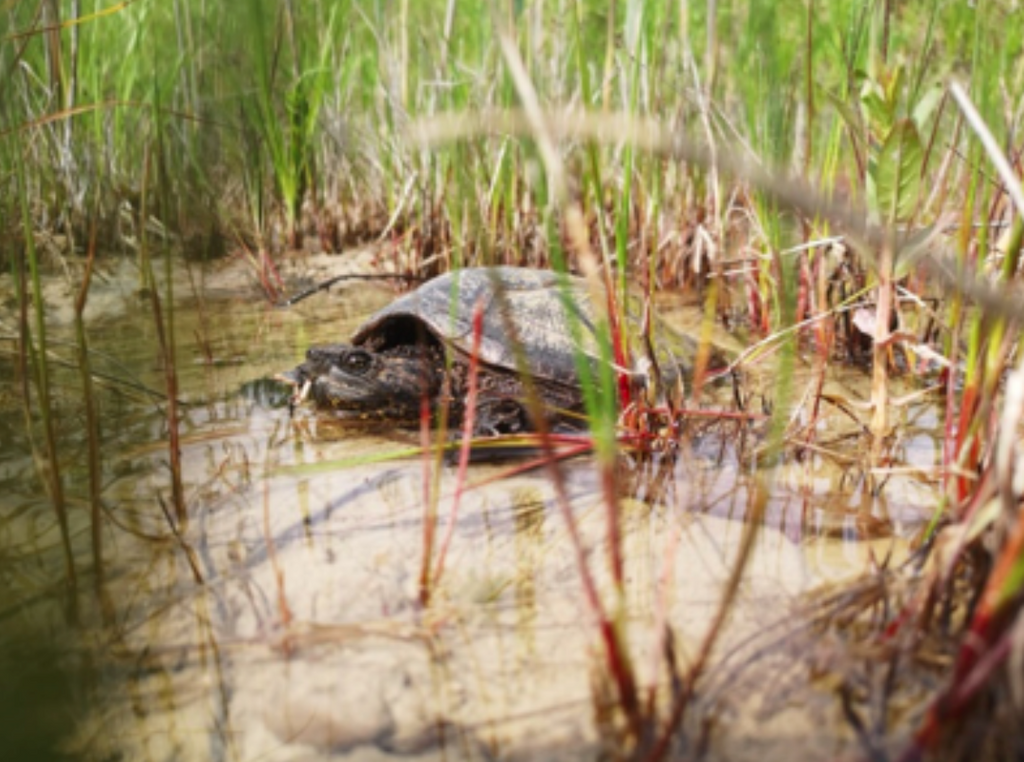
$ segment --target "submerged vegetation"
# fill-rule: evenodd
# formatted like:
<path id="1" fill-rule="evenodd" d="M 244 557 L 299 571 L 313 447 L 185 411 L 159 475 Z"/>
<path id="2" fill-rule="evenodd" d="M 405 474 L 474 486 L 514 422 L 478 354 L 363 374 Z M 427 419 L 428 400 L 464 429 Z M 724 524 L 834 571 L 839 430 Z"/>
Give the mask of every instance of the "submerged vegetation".
<path id="1" fill-rule="evenodd" d="M 22 407 L 36 470 L 62 530 L 71 621 L 81 583 L 70 548 L 62 454 L 55 425 L 41 277 L 45 268 L 63 268 L 75 289 L 83 425 L 89 428 L 88 494 L 73 502 L 91 505 L 95 587 L 103 600 L 103 468 L 84 311 L 95 257 L 125 256 L 138 260 L 141 292 L 149 299 L 165 377 L 170 505 L 156 505 L 188 555 L 180 530 L 188 524 L 179 454 L 173 280 L 154 271 L 172 260 L 243 259 L 264 299 L 277 303 L 287 289 L 277 265 L 297 250 L 338 253 L 372 241 L 397 272 L 423 278 L 455 267 L 501 263 L 583 272 L 621 298 L 627 283 L 652 295 L 684 290 L 703 305 L 706 329 L 721 323 L 748 345 L 731 368 L 759 368 L 774 380 L 764 404 L 738 392 L 744 411 L 769 416 L 756 456 L 761 465 L 836 453 L 878 494 L 898 463 L 901 406 L 926 393 L 943 399 L 942 497 L 908 564 L 892 568 L 883 560 L 863 579 L 805 602 L 817 627 L 809 640 L 846 646 L 847 657 L 827 666 L 843 711 L 867 758 L 1020 757 L 1024 544 L 1019 437 L 1024 404 L 1024 366 L 1020 367 L 1024 31 L 1017 2 L 645 2 L 448 0 L 444 3 L 262 0 L 231 3 L 136 0 L 86 3 L 42 0 L 7 4 L 0 33 L 0 260 L 18 296 L 0 365 Z M 758 528 L 752 520 L 719 613 L 698 651 L 685 664 L 672 652 L 672 622 L 662 622 L 664 690 L 642 694 L 625 640 L 616 461 L 624 450 L 641 451 L 647 439 L 618 425 L 629 387 L 610 371 L 584 389 L 608 516 L 607 558 L 617 598 L 603 601 L 586 551 L 575 536 L 584 591 L 602 643 L 605 672 L 595 682 L 608 738 L 618 755 L 655 760 L 683 753 L 687 709 L 703 682 Z M 438 498 L 426 484 L 422 604 L 441 575 L 448 536 L 434 559 Z M 837 362 L 862 366 L 871 374 L 870 400 L 856 401 L 824 392 L 827 371 Z M 860 435 L 840 445 L 817 441 L 817 417 L 828 404 L 856 421 Z M 539 443 L 570 528 L 574 520 L 558 474 L 559 441 L 543 434 Z M 666 414 L 685 421 L 713 364 L 704 353 L 688 400 Z M 629 367 L 611 312 L 604 353 Z M 765 469 L 747 516 L 757 518 L 773 485 Z M 901 680 L 919 692 L 917 708 L 904 713 Z M 805 359 L 813 371 L 798 383 L 794 367 Z"/>

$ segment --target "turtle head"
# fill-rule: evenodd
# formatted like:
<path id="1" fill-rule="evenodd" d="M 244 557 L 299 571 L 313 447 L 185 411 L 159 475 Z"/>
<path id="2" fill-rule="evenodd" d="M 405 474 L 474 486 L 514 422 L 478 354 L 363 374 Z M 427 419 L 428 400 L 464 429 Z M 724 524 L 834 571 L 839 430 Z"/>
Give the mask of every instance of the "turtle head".
<path id="1" fill-rule="evenodd" d="M 433 353 L 420 351 L 376 351 L 360 346 L 332 344 L 311 347 L 307 352 L 306 362 L 278 378 L 297 387 L 299 399 L 310 396 L 319 407 L 333 409 L 346 418 L 362 418 L 413 419 L 418 416 L 424 395 L 432 400 L 437 397 L 442 369 Z"/>

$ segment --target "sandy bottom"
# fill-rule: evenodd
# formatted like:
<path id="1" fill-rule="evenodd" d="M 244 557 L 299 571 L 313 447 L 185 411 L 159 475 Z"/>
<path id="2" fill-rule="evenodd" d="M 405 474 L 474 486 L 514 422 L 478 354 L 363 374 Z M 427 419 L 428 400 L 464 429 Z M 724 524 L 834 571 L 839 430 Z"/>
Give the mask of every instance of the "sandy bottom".
<path id="1" fill-rule="evenodd" d="M 874 560 L 905 555 L 904 531 L 919 522 L 935 498 L 930 483 L 916 475 L 893 476 L 883 495 L 869 498 L 863 484 L 818 456 L 765 473 L 739 465 L 734 453 L 710 436 L 684 445 L 677 459 L 646 466 L 623 463 L 620 506 L 624 568 L 620 596 L 610 573 L 608 514 L 594 460 L 580 457 L 561 466 L 582 553 L 577 549 L 550 476 L 542 470 L 518 473 L 524 459 L 472 465 L 460 496 L 454 461 L 414 455 L 417 433 L 342 429 L 304 409 L 291 414 L 269 377 L 299 361 L 310 343 L 344 339 L 367 313 L 391 298 L 386 289 L 357 282 L 283 312 L 222 293 L 239 273 L 236 266 L 203 277 L 216 297 L 197 306 L 181 279 L 183 306 L 176 317 L 183 407 L 183 472 L 188 520 L 173 533 L 160 503 L 169 506 L 166 427 L 161 408 L 114 387 L 105 390 L 107 477 L 103 495 L 109 521 L 104 530 L 107 618 L 91 596 L 74 647 L 88 654 L 96 681 L 66 749 L 90 758 L 275 760 L 354 759 L 593 759 L 612 746 L 622 722 L 580 565 L 585 563 L 607 617 L 618 616 L 640 695 L 655 695 L 663 719 L 672 689 L 665 654 L 670 641 L 679 673 L 686 674 L 711 626 L 746 532 L 755 478 L 770 494 L 739 589 L 673 747 L 676 756 L 748 759 L 837 756 L 858 750 L 829 685 L 820 685 L 805 653 L 814 636 L 801 604 L 803 594 L 863 574 Z M 163 377 L 144 323 L 150 307 L 133 295 L 130 267 L 95 300 L 109 312 L 92 317 L 96 345 L 136 383 L 160 390 Z M 29 508 L 16 540 L 58 559 L 49 506 L 28 486 L 5 499 Z M 0 465 L 0 478 L 31 484 L 31 459 L 9 446 Z M 424 529 L 430 509 L 438 515 L 428 606 L 423 604 Z M 88 511 L 75 509 L 71 517 L 78 563 L 90 568 Z M 908 438 L 907 458 L 925 470 L 935 456 L 927 433 Z M 84 467 L 72 464 L 68 472 L 75 506 L 84 506 Z M 451 532 L 442 566 L 438 551 Z"/>

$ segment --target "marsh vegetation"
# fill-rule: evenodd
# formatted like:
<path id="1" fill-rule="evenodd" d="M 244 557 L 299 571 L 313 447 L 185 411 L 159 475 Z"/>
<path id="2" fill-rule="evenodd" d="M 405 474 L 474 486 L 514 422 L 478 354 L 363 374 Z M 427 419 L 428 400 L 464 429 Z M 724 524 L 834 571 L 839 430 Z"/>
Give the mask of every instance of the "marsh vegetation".
<path id="1" fill-rule="evenodd" d="M 198 753 L 225 758 L 347 752 L 465 756 L 755 757 L 763 748 L 883 759 L 1020 757 L 1024 540 L 1020 451 L 1024 366 L 1020 357 L 1024 31 L 1017 2 L 489 2 L 198 2 L 38 0 L 0 10 L 0 538 L 2 665 L 63 689 L 39 699 L 68 713 L 60 749 L 86 758 Z M 502 463 L 473 462 L 488 447 L 427 416 L 413 433 L 343 430 L 307 410 L 292 414 L 269 377 L 299 360 L 308 344 L 345 338 L 367 313 L 410 285 L 451 269 L 496 263 L 582 273 L 607 302 L 601 348 L 609 362 L 584 382 L 587 432 L 571 438 L 542 432 L 502 442 Z M 702 344 L 685 397 L 639 395 L 625 375 L 643 349 L 626 343 L 616 308 L 639 297 L 687 328 Z M 284 299 L 339 275 L 348 278 L 286 310 Z M 0 704 L 5 724 L 26 728 L 15 698 Z"/>

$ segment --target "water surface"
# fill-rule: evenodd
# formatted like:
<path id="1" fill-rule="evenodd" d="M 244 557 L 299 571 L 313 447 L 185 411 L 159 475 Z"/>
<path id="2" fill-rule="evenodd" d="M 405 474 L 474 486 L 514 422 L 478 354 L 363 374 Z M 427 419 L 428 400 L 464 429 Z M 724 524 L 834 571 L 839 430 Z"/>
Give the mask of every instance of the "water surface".
<path id="1" fill-rule="evenodd" d="M 310 410 L 289 410 L 285 389 L 267 379 L 299 362 L 308 344 L 344 339 L 365 316 L 394 296 L 388 285 L 358 281 L 284 310 L 269 307 L 223 274 L 196 292 L 179 276 L 174 321 L 181 405 L 182 463 L 187 525 L 173 519 L 164 380 L 149 301 L 138 296 L 129 268 L 111 280 L 88 324 L 102 425 L 103 591 L 94 590 L 84 415 L 68 320 L 56 316 L 52 328 L 56 417 L 78 580 L 76 613 L 68 603 L 58 526 L 31 457 L 11 354 L 0 358 L 4 390 L 0 419 L 0 503 L 5 596 L 0 614 L 13 632 L 57 644 L 63 676 L 74 688 L 63 728 L 65 750 L 90 758 L 289 760 L 418 756 L 449 759 L 594 758 L 603 740 L 602 650 L 582 589 L 577 555 L 548 472 L 520 470 L 523 460 L 473 464 L 452 525 L 457 488 L 455 459 L 417 455 L 418 432 L 344 428 Z M 716 610 L 743 536 L 757 478 L 770 489 L 752 559 L 720 641 L 700 707 L 729 728 L 712 739 L 722 754 L 742 759 L 799 737 L 807 749 L 840 749 L 854 741 L 829 699 L 799 662 L 773 663 L 774 675 L 786 674 L 792 699 L 772 708 L 742 685 L 741 655 L 781 628 L 801 629 L 793 614 L 802 593 L 857 576 L 873 561 L 906 555 L 906 538 L 934 508 L 938 415 L 927 402 L 904 411 L 901 470 L 883 477 L 868 473 L 850 444 L 786 459 L 769 473 L 757 466 L 754 448 L 737 449 L 735 426 L 699 427 L 674 457 L 641 462 L 623 455 L 620 472 L 625 568 L 625 632 L 640 686 L 663 691 L 667 685 L 661 625 L 667 622 L 681 667 L 693 658 Z M 582 456 L 561 464 L 575 521 L 606 608 L 617 606 L 608 570 L 606 507 L 595 462 Z M 439 515 L 438 541 L 452 528 L 442 574 L 425 608 L 419 596 L 427 512 Z M 828 416 L 821 431 L 842 440 L 843 424 Z M 728 404 L 728 392 L 708 396 L 706 405 Z M 10 332 L 16 315 L 5 307 L 3 329 Z M 840 382 L 858 389 L 856 375 Z"/>

